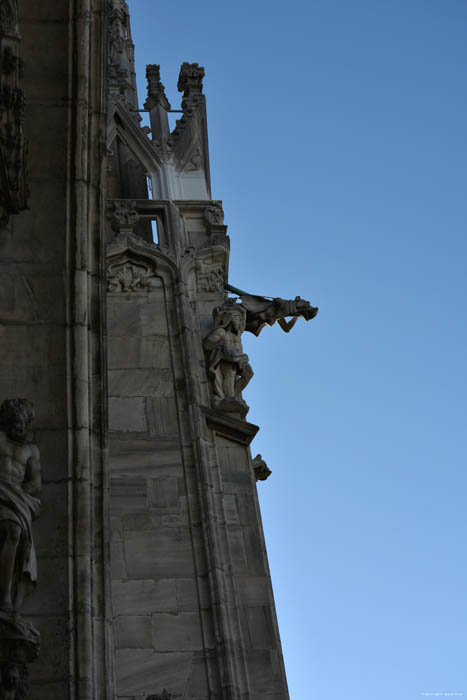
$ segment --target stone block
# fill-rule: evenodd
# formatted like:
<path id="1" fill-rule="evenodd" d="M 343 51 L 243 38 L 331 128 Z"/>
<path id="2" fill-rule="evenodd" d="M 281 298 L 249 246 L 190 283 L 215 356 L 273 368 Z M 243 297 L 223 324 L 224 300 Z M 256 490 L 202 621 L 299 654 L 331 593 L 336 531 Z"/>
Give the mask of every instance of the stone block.
<path id="1" fill-rule="evenodd" d="M 243 536 L 243 528 L 230 525 L 228 527 L 228 537 L 230 557 L 235 574 L 244 574 L 248 573 L 247 560 L 247 555 L 245 549 L 245 544 Z"/>
<path id="2" fill-rule="evenodd" d="M 255 693 L 261 698 L 276 694 L 280 694 L 281 690 L 281 680 L 280 669 L 277 664 L 277 658 L 273 651 L 266 650 L 250 650 L 246 656 L 247 665 L 250 682 L 250 687 L 253 694 Z"/>
<path id="3" fill-rule="evenodd" d="M 41 645 L 39 661 L 30 666 L 31 678 L 33 682 L 59 681 L 67 678 L 69 671 L 70 647 L 70 634 L 68 628 L 68 621 L 67 617 L 35 617 L 31 616 L 30 620 L 36 626 L 40 633 L 41 637 Z"/>
<path id="4" fill-rule="evenodd" d="M 139 397 L 143 396 L 152 397 L 169 397 L 174 396 L 175 389 L 171 371 L 166 369 L 151 369 L 113 370 L 109 370 L 108 375 L 108 381 L 109 395 L 114 396 Z"/>
<path id="5" fill-rule="evenodd" d="M 190 675 L 185 693 L 185 697 L 190 698 L 209 698 L 208 678 L 205 658 L 200 658 L 194 658 L 192 663 Z"/>
<path id="6" fill-rule="evenodd" d="M 154 398 L 147 399 L 147 407 L 149 430 L 150 434 L 157 436 L 179 436 L 179 427 L 177 407 L 176 402 L 174 397 L 164 398 Z"/>
<path id="7" fill-rule="evenodd" d="M 112 432 L 146 432 L 147 428 L 145 410 L 145 399 L 140 397 L 134 398 L 119 398 L 109 397 L 109 430 Z"/>
<path id="8" fill-rule="evenodd" d="M 117 695 L 132 697 L 139 695 L 145 697 L 164 688 L 170 689 L 171 693 L 182 696 L 186 687 L 191 669 L 192 653 L 170 653 L 158 654 L 151 650 L 140 650 L 127 649 L 116 651 L 116 661 Z"/>
<path id="9" fill-rule="evenodd" d="M 48 0 L 45 2 L 37 3 L 37 0 L 23 0 L 21 6 L 21 17 L 27 17 L 27 21 L 37 25 L 36 23 L 48 21 L 55 22 L 66 22 L 68 18 L 70 7 L 61 0 Z M 26 22 L 22 19 L 21 24 L 21 31 Z"/>
<path id="10" fill-rule="evenodd" d="M 129 578 L 144 578 L 189 577 L 194 575 L 194 569 L 192 543 L 189 530 L 180 528 L 168 528 L 160 527 L 148 532 L 124 532 L 126 566 Z"/>
<path id="11" fill-rule="evenodd" d="M 225 493 L 235 494 L 240 492 L 246 493 L 251 491 L 252 487 L 252 478 L 250 474 L 235 471 L 229 472 L 222 470 L 222 482 Z"/>
<path id="12" fill-rule="evenodd" d="M 115 616 L 124 615 L 148 615 L 155 612 L 175 612 L 177 609 L 177 599 L 175 581 L 167 579 L 157 580 L 138 580 L 116 581 L 112 581 L 112 605 Z"/>
<path id="13" fill-rule="evenodd" d="M 263 547 L 264 541 L 260 535 L 259 530 L 255 527 L 243 527 L 246 548 L 249 574 L 253 576 L 261 576 L 266 574 L 266 556 Z"/>
<path id="14" fill-rule="evenodd" d="M 190 651 L 201 650 L 203 647 L 201 631 L 201 623 L 199 613 L 182 612 L 177 614 L 169 613 L 157 613 L 152 615 L 153 645 L 156 651 L 160 652 L 183 651 Z"/>
<path id="15" fill-rule="evenodd" d="M 125 648 L 140 649 L 145 649 L 152 648 L 152 635 L 151 618 L 149 615 L 145 616 L 136 616 L 117 617 L 114 621 L 113 627 L 115 647 L 117 649 Z"/>
<path id="16" fill-rule="evenodd" d="M 167 313 L 173 313 L 174 309 L 170 308 L 168 310 L 164 301 L 147 303 L 139 307 L 139 318 L 141 326 L 142 336 L 158 335 L 167 336 L 169 335 L 167 323 Z"/>
<path id="17" fill-rule="evenodd" d="M 43 429 L 34 431 L 34 441 L 38 446 L 40 451 L 43 483 L 50 481 L 61 481 L 67 477 L 67 458 L 69 446 L 68 443 L 69 438 L 67 430 L 50 430 Z"/>
<path id="18" fill-rule="evenodd" d="M 111 542 L 110 545 L 110 560 L 111 576 L 112 580 L 127 579 L 127 572 L 126 572 L 124 555 L 123 544 L 122 542 Z"/>
<path id="19" fill-rule="evenodd" d="M 200 608 L 196 579 L 192 578 L 193 579 L 180 579 L 176 580 L 177 609 L 180 611 L 196 611 Z"/>
<path id="20" fill-rule="evenodd" d="M 133 477 L 155 478 L 166 475 L 171 476 L 183 476 L 183 466 L 180 445 L 178 440 L 170 439 L 148 439 L 127 437 L 126 439 L 111 437 L 110 442 L 110 467 L 111 475 L 120 477 L 124 476 Z"/>
<path id="21" fill-rule="evenodd" d="M 149 483 L 149 506 L 162 509 L 179 510 L 179 490 L 178 479 L 175 477 L 162 477 L 160 478 L 152 479 Z"/>
<path id="22" fill-rule="evenodd" d="M 0 375 L 0 396 L 8 397 L 25 396 L 34 403 L 36 410 L 36 417 L 34 421 L 34 429 L 46 428 L 50 429 L 65 428 L 67 421 L 66 391 L 67 381 L 65 368 L 51 372 L 45 372 L 43 367 L 27 368 L 19 366 L 5 367 Z"/>
<path id="23" fill-rule="evenodd" d="M 35 700 L 64 700 L 68 697 L 69 685 L 68 681 L 64 681 L 60 682 L 31 683 L 31 697 Z"/>
<path id="24" fill-rule="evenodd" d="M 123 526 L 122 521 L 120 517 L 110 517 L 110 542 L 123 542 Z"/>
<path id="25" fill-rule="evenodd" d="M 236 500 L 240 523 L 243 525 L 249 525 L 257 522 L 260 527 L 258 520 L 258 512 L 256 506 L 256 497 L 254 494 L 246 493 L 238 493 L 236 496 Z"/>
<path id="26" fill-rule="evenodd" d="M 224 513 L 225 519 L 227 524 L 238 524 L 240 523 L 238 511 L 236 501 L 236 496 L 232 494 L 228 494 L 223 496 L 223 501 Z"/>
<path id="27" fill-rule="evenodd" d="M 120 517 L 132 513 L 145 513 L 147 509 L 147 481 L 143 478 L 125 478 L 111 478 L 110 483 L 110 510 L 112 517 Z"/>
<path id="28" fill-rule="evenodd" d="M 30 177 L 28 183 L 30 188 L 29 209 L 21 213 L 21 226 L 16 227 L 13 235 L 14 249 L 12 253 L 8 238 L 2 235 L 0 239 L 0 260 L 11 260 L 13 256 L 18 262 L 33 263 L 29 269 L 24 267 L 20 269 L 10 261 L 10 273 L 24 276 L 27 280 L 40 269 L 44 275 L 49 271 L 51 280 L 57 280 L 56 289 L 55 303 L 58 310 L 64 309 L 65 291 L 64 277 L 59 275 L 65 268 L 66 235 L 57 235 L 57 232 L 65 232 L 66 226 L 66 179 L 62 181 L 39 180 Z M 42 313 L 53 314 L 52 310 L 44 311 L 49 299 L 41 299 Z M 42 206 L 45 201 L 55 202 L 53 207 Z M 38 268 L 40 264 L 45 266 Z"/>
<path id="29" fill-rule="evenodd" d="M 119 337 L 111 337 L 108 341 L 108 369 L 123 369 L 146 368 L 171 369 L 172 365 L 168 338 L 153 336 L 146 337 L 130 336 L 123 336 Z"/>
<path id="30" fill-rule="evenodd" d="M 270 595 L 268 581 L 265 576 L 254 577 L 248 576 L 236 578 L 236 583 L 239 600 L 242 605 L 249 605 L 253 606 L 258 605 L 270 603 Z"/>
<path id="31" fill-rule="evenodd" d="M 274 631 L 272 620 L 271 610 L 269 606 L 253 606 L 242 609 L 242 615 L 245 638 L 249 647 L 253 649 L 272 649 L 277 646 Z"/>
<path id="32" fill-rule="evenodd" d="M 53 483 L 43 484 L 41 492 L 41 515 L 34 523 L 33 527 L 37 558 L 66 558 L 68 554 L 68 483 Z"/>
<path id="33" fill-rule="evenodd" d="M 41 148 L 31 148 L 28 158 L 28 165 L 31 181 L 35 178 L 67 181 L 67 160 L 64 156 L 67 150 L 68 105 L 61 106 L 33 103 L 26 100 L 25 119 L 25 132 L 30 143 L 41 143 Z M 44 153 L 47 153 L 47 158 L 44 158 Z"/>
<path id="34" fill-rule="evenodd" d="M 26 75 L 25 74 L 27 100 L 43 103 L 50 101 L 60 102 L 66 100 L 68 96 L 68 73 L 69 69 L 68 62 L 68 45 L 69 37 L 66 25 L 61 23 L 41 22 L 39 30 L 37 23 L 33 22 L 23 22 L 21 28 L 23 46 L 28 56 Z"/>
<path id="35" fill-rule="evenodd" d="M 8 263 L 0 265 L 0 320 L 23 324 L 40 321 L 58 324 L 62 323 L 65 316 L 65 295 L 63 275 L 57 273 L 55 268 L 48 264 Z M 61 332 L 65 342 L 63 326 Z"/>
<path id="36" fill-rule="evenodd" d="M 31 615 L 51 616 L 64 615 L 68 612 L 69 576 L 69 559 L 65 557 L 61 558 L 56 558 L 42 557 L 38 559 L 38 584 L 34 591 L 27 597 L 21 609 L 22 614 L 26 616 Z"/>
<path id="37" fill-rule="evenodd" d="M 118 303 L 113 297 L 108 297 L 107 312 L 107 332 L 109 344 L 113 343 L 113 337 L 119 339 L 124 336 L 129 337 L 136 337 L 142 335 L 137 309 L 134 304 L 129 303 L 130 299 L 124 301 L 120 301 L 120 294 Z M 136 301 L 138 299 L 132 298 Z"/>

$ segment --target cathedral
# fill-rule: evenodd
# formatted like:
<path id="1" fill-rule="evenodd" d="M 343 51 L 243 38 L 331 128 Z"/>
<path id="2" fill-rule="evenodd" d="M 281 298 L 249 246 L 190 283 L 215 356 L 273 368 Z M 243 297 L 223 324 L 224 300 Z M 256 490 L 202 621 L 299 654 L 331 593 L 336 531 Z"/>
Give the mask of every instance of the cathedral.
<path id="1" fill-rule="evenodd" d="M 211 195 L 204 66 L 183 62 L 177 82 L 182 104 L 171 108 L 156 64 L 147 65 L 147 95 L 138 103 L 128 4 L 119 0 L 0 0 L 0 248 L 1 252 L 0 489 L 0 700 L 284 700 L 289 698 L 259 509 L 256 485 L 271 474 L 264 459 L 249 449 L 259 427 L 248 421 L 248 406 L 241 394 L 255 373 L 242 346 L 242 333 L 260 334 L 265 326 L 277 323 L 288 333 L 299 318 L 310 321 L 318 311 L 304 299 L 264 298 L 229 284 L 229 240 L 221 202 Z M 169 126 L 169 113 L 180 112 L 174 129 Z M 148 114 L 150 126 L 142 126 L 141 112 Z"/>

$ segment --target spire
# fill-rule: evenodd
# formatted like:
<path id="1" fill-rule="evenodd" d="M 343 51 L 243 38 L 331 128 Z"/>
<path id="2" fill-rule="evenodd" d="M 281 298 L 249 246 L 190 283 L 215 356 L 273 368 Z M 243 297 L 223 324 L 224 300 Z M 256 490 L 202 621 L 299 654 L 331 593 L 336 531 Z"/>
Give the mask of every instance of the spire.
<path id="1" fill-rule="evenodd" d="M 146 66 L 147 87 L 147 99 L 143 107 L 149 111 L 153 141 L 157 141 L 161 144 L 162 150 L 165 154 L 165 144 L 170 134 L 167 110 L 170 110 L 171 106 L 165 94 L 165 89 L 160 80 L 160 65 L 154 64 L 150 64 Z"/>

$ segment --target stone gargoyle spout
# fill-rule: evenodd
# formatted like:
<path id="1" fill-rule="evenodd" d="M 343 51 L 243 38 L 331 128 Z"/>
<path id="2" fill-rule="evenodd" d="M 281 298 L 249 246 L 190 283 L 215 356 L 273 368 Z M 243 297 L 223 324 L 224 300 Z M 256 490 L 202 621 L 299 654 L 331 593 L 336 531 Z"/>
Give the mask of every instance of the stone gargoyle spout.
<path id="1" fill-rule="evenodd" d="M 268 298 L 249 294 L 228 284 L 225 285 L 227 290 L 238 295 L 241 299 L 241 304 L 246 311 L 246 320 L 245 329 L 258 336 L 266 324 L 271 326 L 277 321 L 284 332 L 289 332 L 293 327 L 299 317 L 308 321 L 314 318 L 318 312 L 318 307 L 313 307 L 310 302 L 297 296 L 294 300 L 285 300 L 281 298 Z"/>

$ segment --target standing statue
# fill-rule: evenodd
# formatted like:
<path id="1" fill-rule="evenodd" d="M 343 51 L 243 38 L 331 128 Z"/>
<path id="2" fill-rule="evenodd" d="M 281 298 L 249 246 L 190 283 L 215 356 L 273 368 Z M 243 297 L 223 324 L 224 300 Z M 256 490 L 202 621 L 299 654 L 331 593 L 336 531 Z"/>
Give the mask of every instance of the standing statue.
<path id="1" fill-rule="evenodd" d="M 27 440 L 28 428 L 34 417 L 34 409 L 31 403 L 24 399 L 10 399 L 3 402 L 0 407 L 0 611 L 9 612 L 18 610 L 25 596 L 35 584 L 37 577 L 36 561 L 32 533 L 32 520 L 38 516 L 40 509 L 40 502 L 37 497 L 41 488 L 41 471 L 38 447 Z"/>
<path id="2" fill-rule="evenodd" d="M 245 330 L 257 336 L 266 325 L 272 325 L 277 321 L 283 331 L 288 333 L 293 327 L 299 317 L 309 321 L 317 315 L 319 308 L 311 306 L 310 302 L 297 296 L 294 300 L 285 300 L 281 298 L 268 298 L 250 294 L 225 283 L 225 289 L 239 295 L 241 303 L 233 298 L 227 298 L 222 305 L 213 310 L 213 328 L 203 342 L 207 357 L 207 371 L 212 387 L 214 409 L 239 414 L 243 419 L 249 410 L 240 394 L 254 375 L 247 356 L 243 351 L 241 336 Z"/>
<path id="3" fill-rule="evenodd" d="M 216 409 L 228 412 L 239 413 L 244 417 L 249 408 L 241 397 L 241 393 L 253 376 L 253 371 L 249 363 L 248 357 L 243 351 L 241 336 L 245 329 L 246 317 L 246 310 L 232 299 L 232 303 L 227 303 L 214 309 L 214 325 L 212 330 L 206 338 L 204 344 L 207 356 L 208 375 L 212 382 L 213 388 L 213 404 Z"/>

